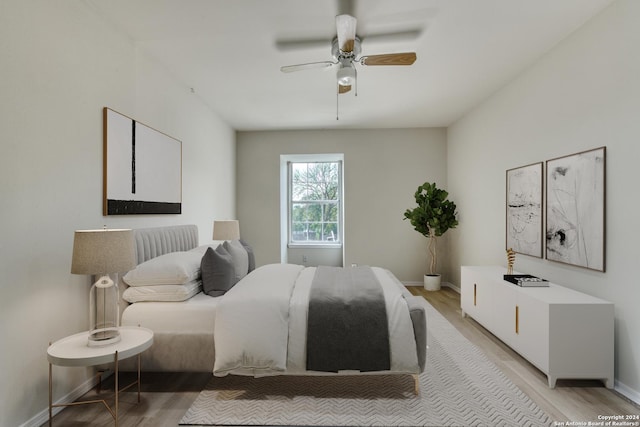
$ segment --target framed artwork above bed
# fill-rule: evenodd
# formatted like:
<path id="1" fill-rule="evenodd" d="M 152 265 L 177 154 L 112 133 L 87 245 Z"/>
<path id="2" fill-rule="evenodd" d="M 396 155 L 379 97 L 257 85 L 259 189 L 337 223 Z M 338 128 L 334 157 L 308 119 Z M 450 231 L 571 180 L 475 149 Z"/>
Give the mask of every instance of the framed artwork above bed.
<path id="1" fill-rule="evenodd" d="M 182 178 L 182 142 L 113 110 L 105 107 L 103 113 L 103 215 L 160 214 L 181 214 Z"/>
<path id="2" fill-rule="evenodd" d="M 543 242 L 542 233 L 543 229 L 542 225 L 543 175 L 543 162 L 533 164 L 512 169 L 506 171 L 506 249 L 512 249 L 518 253 L 542 258 Z"/>

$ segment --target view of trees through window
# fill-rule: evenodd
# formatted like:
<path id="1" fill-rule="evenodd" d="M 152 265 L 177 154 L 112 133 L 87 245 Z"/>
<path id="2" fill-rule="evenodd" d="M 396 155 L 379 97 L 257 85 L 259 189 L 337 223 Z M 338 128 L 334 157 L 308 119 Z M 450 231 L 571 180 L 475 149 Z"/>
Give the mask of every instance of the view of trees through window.
<path id="1" fill-rule="evenodd" d="M 339 243 L 340 166 L 340 162 L 324 162 L 302 163 L 290 163 L 291 212 L 291 243 Z"/>

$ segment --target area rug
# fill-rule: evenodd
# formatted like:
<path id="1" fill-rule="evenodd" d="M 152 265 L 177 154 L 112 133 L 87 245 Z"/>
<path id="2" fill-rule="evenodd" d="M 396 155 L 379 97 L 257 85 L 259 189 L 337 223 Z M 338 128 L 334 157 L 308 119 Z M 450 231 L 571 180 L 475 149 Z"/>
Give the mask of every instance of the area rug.
<path id="1" fill-rule="evenodd" d="M 221 378 L 213 377 L 181 420 L 180 425 L 189 426 L 489 426 L 551 426 L 552 422 L 547 414 L 506 377 L 481 351 L 465 338 L 439 313 L 424 300 L 427 312 L 428 336 L 427 364 L 425 371 L 419 376 L 420 392 L 415 394 L 413 377 L 401 375 L 336 377 L 297 377 L 285 376 L 261 378 L 230 376 Z"/>

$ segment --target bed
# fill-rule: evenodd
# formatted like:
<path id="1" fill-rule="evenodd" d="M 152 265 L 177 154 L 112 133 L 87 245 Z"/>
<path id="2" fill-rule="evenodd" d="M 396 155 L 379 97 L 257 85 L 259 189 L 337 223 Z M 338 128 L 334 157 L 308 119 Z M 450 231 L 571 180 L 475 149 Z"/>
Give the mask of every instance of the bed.
<path id="1" fill-rule="evenodd" d="M 195 224 L 133 230 L 139 267 L 124 275 L 119 282 L 121 299 L 121 325 L 140 326 L 154 330 L 154 345 L 142 355 L 142 370 L 147 371 L 186 372 L 211 372 L 218 376 L 232 374 L 257 376 L 286 375 L 379 374 L 383 373 L 416 374 L 424 370 L 426 358 L 426 320 L 424 308 L 388 270 L 376 267 L 359 269 L 326 269 L 288 264 L 252 265 L 251 248 L 243 241 L 249 258 L 239 268 L 247 270 L 243 275 L 238 272 L 238 263 L 234 263 L 230 273 L 234 284 L 223 292 L 212 291 L 209 285 L 212 272 L 219 273 L 219 266 L 213 269 L 206 261 L 223 246 L 228 249 L 227 256 L 235 253 L 231 242 L 217 242 L 198 246 L 198 232 Z M 338 364 L 331 360 L 332 346 L 339 322 L 348 322 L 348 329 L 358 331 L 356 323 L 374 324 L 385 322 L 387 328 L 369 328 L 380 331 L 381 338 L 369 338 L 357 344 L 351 361 Z M 364 280 L 373 275 L 379 283 L 379 291 L 361 290 L 357 299 L 367 314 L 357 314 L 353 297 L 333 314 L 327 316 L 326 294 L 315 280 L 325 277 L 326 286 L 337 287 L 342 292 L 344 280 Z M 374 304 L 366 299 L 376 292 L 384 296 Z M 376 304 L 383 307 L 384 315 L 369 313 Z M 155 281 L 151 286 L 147 282 L 150 270 Z M 356 335 L 342 340 L 359 340 Z M 362 321 L 358 321 L 360 316 L 372 316 Z M 125 364 L 124 369 L 134 367 Z"/>

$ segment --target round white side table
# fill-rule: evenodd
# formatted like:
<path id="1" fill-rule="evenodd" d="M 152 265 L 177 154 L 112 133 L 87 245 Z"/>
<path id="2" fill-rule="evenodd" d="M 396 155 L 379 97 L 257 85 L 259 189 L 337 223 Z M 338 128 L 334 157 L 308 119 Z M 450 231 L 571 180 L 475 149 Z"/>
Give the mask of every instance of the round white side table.
<path id="1" fill-rule="evenodd" d="M 47 357 L 49 364 L 49 426 L 52 426 L 52 407 L 57 407 L 96 403 L 103 403 L 114 419 L 116 427 L 118 426 L 118 405 L 119 393 L 137 384 L 138 394 L 138 403 L 140 399 L 140 354 L 151 346 L 153 342 L 153 331 L 140 327 L 125 326 L 119 328 L 121 338 L 119 342 L 103 346 L 93 347 L 87 346 L 89 331 L 83 332 L 60 339 L 49 346 L 47 352 Z M 115 401 L 113 409 L 105 400 L 96 400 L 76 402 L 64 404 L 53 404 L 52 399 L 53 378 L 52 373 L 52 365 L 72 367 L 81 367 L 92 366 L 114 362 L 115 366 Z M 119 360 L 138 355 L 137 366 L 137 380 L 121 389 L 118 382 L 119 370 Z"/>

